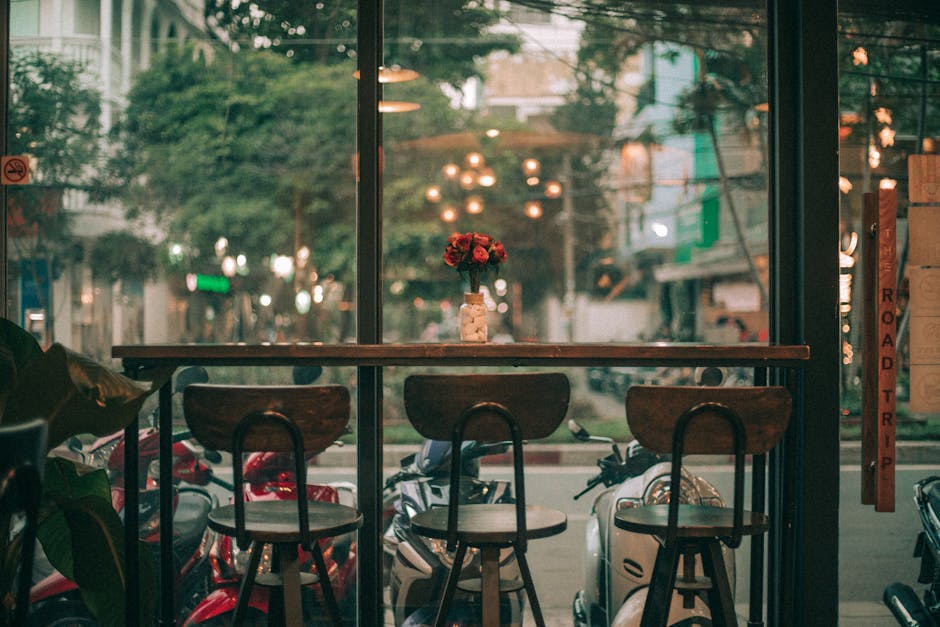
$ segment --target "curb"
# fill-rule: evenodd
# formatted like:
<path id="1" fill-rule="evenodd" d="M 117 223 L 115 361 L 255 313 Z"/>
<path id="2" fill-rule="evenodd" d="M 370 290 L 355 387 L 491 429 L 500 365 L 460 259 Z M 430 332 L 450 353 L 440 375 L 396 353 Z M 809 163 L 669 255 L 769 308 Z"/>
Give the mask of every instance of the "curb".
<path id="1" fill-rule="evenodd" d="M 598 459 L 608 454 L 611 450 L 609 445 L 572 443 L 574 444 L 530 444 L 525 446 L 525 463 L 533 465 L 580 466 L 595 466 Z M 896 453 L 896 464 L 936 464 L 940 467 L 940 442 L 928 441 L 897 442 Z M 314 465 L 326 467 L 356 467 L 357 463 L 355 444 L 341 447 L 334 447 L 323 453 L 314 460 Z M 383 447 L 384 467 L 398 467 L 400 459 L 418 450 L 418 445 L 388 445 Z M 861 443 L 856 441 L 840 442 L 840 464 L 848 465 L 861 463 Z M 511 455 L 507 454 L 485 458 L 482 462 L 486 465 L 503 465 L 511 463 Z M 727 459 L 719 456 L 712 456 L 708 463 L 721 463 Z"/>

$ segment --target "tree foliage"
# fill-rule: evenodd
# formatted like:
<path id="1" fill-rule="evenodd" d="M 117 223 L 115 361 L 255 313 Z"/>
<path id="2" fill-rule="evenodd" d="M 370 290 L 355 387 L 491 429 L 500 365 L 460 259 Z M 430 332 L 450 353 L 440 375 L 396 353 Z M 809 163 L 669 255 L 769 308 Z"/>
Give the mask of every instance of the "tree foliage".
<path id="1" fill-rule="evenodd" d="M 11 246 L 21 259 L 44 258 L 52 261 L 70 249 L 71 233 L 68 216 L 62 209 L 63 194 L 67 190 L 96 191 L 95 173 L 101 157 L 100 94 L 83 80 L 84 66 L 51 53 L 31 52 L 12 56 L 10 62 L 10 107 L 8 125 L 8 154 L 31 156 L 31 185 L 9 187 Z"/>
<path id="2" fill-rule="evenodd" d="M 499 12 L 479 0 L 437 0 L 433 2 L 407 2 L 389 3 L 385 10 L 385 65 L 418 68 L 431 80 L 459 85 L 482 71 L 477 61 L 495 50 L 515 50 L 519 44 L 516 37 L 484 33 L 485 29 L 498 22 Z M 255 2 L 231 2 L 227 0 L 212 0 L 206 3 L 206 17 L 220 28 L 237 48 L 268 48 L 298 60 L 313 61 L 323 64 L 346 64 L 356 59 L 358 19 L 356 1 L 328 2 L 323 1 L 299 3 L 291 0 L 259 0 Z"/>

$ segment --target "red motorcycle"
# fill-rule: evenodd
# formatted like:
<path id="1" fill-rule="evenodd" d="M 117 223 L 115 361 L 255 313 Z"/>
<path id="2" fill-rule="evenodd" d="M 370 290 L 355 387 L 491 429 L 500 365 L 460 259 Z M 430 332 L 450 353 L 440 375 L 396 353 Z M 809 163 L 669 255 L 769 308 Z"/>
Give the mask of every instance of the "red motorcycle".
<path id="1" fill-rule="evenodd" d="M 174 434 L 172 448 L 174 509 L 173 518 L 174 534 L 172 555 L 175 563 L 176 581 L 177 617 L 187 616 L 208 594 L 211 588 L 211 574 L 208 549 L 215 541 L 215 533 L 208 529 L 208 514 L 217 503 L 216 499 L 205 487 L 214 482 L 226 486 L 231 485 L 214 476 L 212 467 L 203 460 L 217 462 L 222 458 L 214 451 L 206 451 L 192 442 L 189 432 Z M 99 625 L 83 602 L 76 584 L 54 569 L 37 545 L 28 619 L 28 625 L 36 627 Z M 149 426 L 139 430 L 139 537 L 152 549 L 155 559 L 159 557 L 160 517 L 158 476 L 159 434 L 155 428 Z M 110 484 L 112 505 L 117 512 L 122 512 L 125 504 L 124 439 L 122 431 L 98 439 L 84 447 L 77 438 L 69 442 L 67 454 L 90 466 L 107 470 Z M 209 380 L 203 368 L 186 368 L 179 373 L 175 388 L 177 392 L 188 384 Z"/>
<path id="2" fill-rule="evenodd" d="M 240 580 L 250 559 L 250 550 L 239 550 L 232 536 L 218 535 L 210 550 L 213 590 L 193 611 L 183 623 L 183 627 L 206 627 L 229 624 L 237 602 Z M 247 500 L 295 500 L 297 496 L 291 455 L 279 453 L 253 453 L 246 458 L 244 495 Z M 342 613 L 351 618 L 355 613 L 357 548 L 355 532 L 322 540 L 320 544 L 331 583 Z M 355 486 L 347 483 L 307 484 L 307 499 L 312 500 L 355 505 Z M 268 590 L 260 586 L 254 586 L 249 603 L 249 624 L 267 624 L 268 602 Z M 312 583 L 305 591 L 304 609 L 323 606 L 319 583 Z M 298 547 L 302 569 L 317 574 L 311 555 Z M 266 545 L 260 569 L 270 569 L 271 558 L 270 547 Z M 312 616 L 304 624 L 314 624 L 316 619 Z"/>

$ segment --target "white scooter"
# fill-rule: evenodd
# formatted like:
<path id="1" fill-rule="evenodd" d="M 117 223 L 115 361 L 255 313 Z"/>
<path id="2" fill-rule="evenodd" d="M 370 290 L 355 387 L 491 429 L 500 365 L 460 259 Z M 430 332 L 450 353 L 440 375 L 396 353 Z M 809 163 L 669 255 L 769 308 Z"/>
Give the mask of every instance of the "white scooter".
<path id="1" fill-rule="evenodd" d="M 575 627 L 633 627 L 639 625 L 659 544 L 654 536 L 629 532 L 616 528 L 613 516 L 622 509 L 669 502 L 671 465 L 668 456 L 659 455 L 641 447 L 635 440 L 628 444 L 624 455 L 613 438 L 592 436 L 573 419 L 568 424 L 573 436 L 582 441 L 604 442 L 611 445 L 612 453 L 597 460 L 600 472 L 589 480 L 585 489 L 576 495 L 575 500 L 602 483 L 607 488 L 595 498 L 586 530 L 585 573 L 584 588 L 576 593 L 572 608 Z M 704 597 L 705 591 L 694 593 L 674 593 L 668 624 L 672 627 L 711 626 L 710 613 Z M 723 506 L 722 500 L 716 488 L 703 479 L 684 471 L 680 493 L 681 502 Z M 730 549 L 723 546 L 730 583 L 734 586 L 734 560 Z M 702 577 L 701 563 L 695 563 L 695 576 Z M 683 565 L 680 560 L 678 577 L 682 577 Z"/>

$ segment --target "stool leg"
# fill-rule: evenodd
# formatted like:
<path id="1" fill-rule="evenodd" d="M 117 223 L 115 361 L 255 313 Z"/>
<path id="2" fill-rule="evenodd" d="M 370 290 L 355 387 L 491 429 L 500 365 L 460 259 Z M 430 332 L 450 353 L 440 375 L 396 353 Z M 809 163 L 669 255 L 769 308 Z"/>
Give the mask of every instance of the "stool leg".
<path id="1" fill-rule="evenodd" d="M 537 596 L 529 567 L 524 553 L 516 550 L 515 554 L 520 570 L 520 572 L 530 605 L 530 609 L 537 626 L 540 627 L 546 627 Z"/>
<path id="2" fill-rule="evenodd" d="M 251 547 L 251 554 L 245 575 L 241 583 L 232 623 L 233 627 L 240 627 L 244 621 L 248 606 L 262 552 L 264 547 L 263 543 L 252 542 Z"/>
<path id="3" fill-rule="evenodd" d="M 482 613 L 483 627 L 499 627 L 499 557 L 500 551 L 498 546 L 481 546 L 482 578 L 481 586 L 482 592 Z"/>
<path id="4" fill-rule="evenodd" d="M 666 627 L 674 589 L 679 557 L 680 553 L 678 543 L 671 546 L 661 546 L 658 551 L 644 608 L 640 627 Z"/>
<path id="5" fill-rule="evenodd" d="M 466 552 L 467 548 L 466 544 L 462 542 L 458 542 L 452 567 L 446 583 L 435 621 L 435 627 L 443 627 L 456 589 Z"/>
<path id="6" fill-rule="evenodd" d="M 733 601 L 733 593 L 728 579 L 720 542 L 716 539 L 710 539 L 705 542 L 701 552 L 704 572 L 706 576 L 711 577 L 712 585 L 708 592 L 708 601 L 711 613 L 712 624 L 716 627 L 736 627 L 737 621 Z"/>
<path id="7" fill-rule="evenodd" d="M 283 602 L 284 627 L 290 627 L 303 625 L 303 618 L 297 544 L 279 545 L 280 561 L 281 591 Z"/>
<path id="8" fill-rule="evenodd" d="M 311 550 L 319 579 L 321 592 L 326 608 L 335 627 L 342 627 L 343 623 L 340 611 L 338 605 L 331 583 L 328 570 L 318 541 L 314 539 L 311 543 L 312 550 Z"/>

